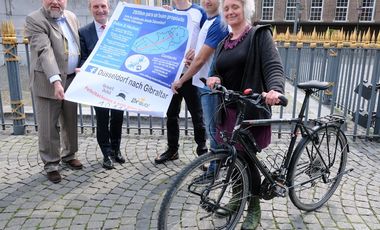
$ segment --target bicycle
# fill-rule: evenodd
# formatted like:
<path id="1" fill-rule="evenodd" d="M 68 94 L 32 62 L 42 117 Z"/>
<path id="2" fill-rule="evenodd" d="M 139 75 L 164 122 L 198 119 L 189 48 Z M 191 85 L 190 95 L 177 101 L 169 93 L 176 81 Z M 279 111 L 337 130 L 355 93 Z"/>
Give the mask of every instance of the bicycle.
<path id="1" fill-rule="evenodd" d="M 263 108 L 263 96 L 247 90 L 242 93 L 228 90 L 219 84 L 214 91 L 222 96 L 222 104 L 233 103 L 237 104 L 238 116 L 231 137 L 227 138 L 224 132 L 220 133 L 225 143 L 211 152 L 197 158 L 180 171 L 164 196 L 160 209 L 158 220 L 158 229 L 234 229 L 243 215 L 250 193 L 249 166 L 255 164 L 264 179 L 261 185 L 260 198 L 267 200 L 288 195 L 295 206 L 301 210 L 312 211 L 317 209 L 327 202 L 337 188 L 343 176 L 353 169 L 345 170 L 349 148 L 347 140 L 342 128 L 346 118 L 338 115 L 331 115 L 312 120 L 312 127 L 305 122 L 305 113 L 310 96 L 321 90 L 326 90 L 330 85 L 326 82 L 310 81 L 300 84 L 296 87 L 305 91 L 305 97 L 297 118 L 283 119 L 244 120 L 245 110 L 248 103 L 252 104 L 259 108 Z M 280 157 L 281 164 L 271 164 L 271 169 L 257 156 L 261 151 L 250 132 L 246 132 L 248 127 L 272 124 L 288 124 L 293 125 L 290 143 L 287 151 Z M 238 154 L 235 147 L 238 142 L 248 154 Z M 228 216 L 218 216 L 217 211 L 221 209 L 228 211 Z M 286 106 L 288 100 L 281 95 L 282 105 Z M 209 171 L 203 172 L 200 168 L 206 165 Z M 298 135 L 303 136 L 297 144 Z"/>

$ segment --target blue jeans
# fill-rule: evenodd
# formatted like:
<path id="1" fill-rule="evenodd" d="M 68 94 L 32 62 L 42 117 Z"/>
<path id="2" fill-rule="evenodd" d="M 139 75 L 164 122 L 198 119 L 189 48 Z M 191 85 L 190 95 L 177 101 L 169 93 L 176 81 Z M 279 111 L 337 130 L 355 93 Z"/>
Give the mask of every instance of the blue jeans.
<path id="1" fill-rule="evenodd" d="M 209 88 L 205 87 L 206 88 L 198 88 L 201 95 L 201 101 L 203 112 L 203 116 L 207 135 L 210 142 L 210 148 L 215 149 L 217 148 L 217 143 L 215 138 L 216 132 L 216 124 L 215 122 L 218 103 L 218 95 L 214 94 L 215 95 L 206 94 L 210 92 L 211 92 Z"/>

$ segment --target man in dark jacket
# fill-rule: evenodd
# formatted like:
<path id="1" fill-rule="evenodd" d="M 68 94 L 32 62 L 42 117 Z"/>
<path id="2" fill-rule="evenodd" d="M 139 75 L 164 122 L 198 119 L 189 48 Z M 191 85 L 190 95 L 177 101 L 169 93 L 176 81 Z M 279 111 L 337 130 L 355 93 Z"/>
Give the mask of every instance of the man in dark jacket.
<path id="1" fill-rule="evenodd" d="M 120 146 L 124 111 L 98 107 L 94 107 L 96 112 L 97 128 L 96 132 L 97 140 L 103 155 L 103 167 L 107 169 L 114 169 L 113 159 L 120 164 L 125 163 L 125 160 L 120 151 Z M 109 4 L 108 0 L 89 0 L 89 8 L 93 16 L 94 21 L 79 29 L 80 42 L 81 48 L 81 56 L 80 65 L 81 67 L 92 51 L 101 35 L 105 29 L 108 20 L 109 10 Z"/>

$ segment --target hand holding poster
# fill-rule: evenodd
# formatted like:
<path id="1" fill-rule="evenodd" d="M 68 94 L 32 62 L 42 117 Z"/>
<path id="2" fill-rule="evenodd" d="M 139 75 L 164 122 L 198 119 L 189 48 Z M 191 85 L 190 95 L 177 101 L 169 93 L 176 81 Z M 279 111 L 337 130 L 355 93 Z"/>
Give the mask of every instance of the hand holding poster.
<path id="1" fill-rule="evenodd" d="M 179 77 L 184 65 L 183 60 L 185 53 L 188 48 L 192 30 L 190 17 L 186 13 L 169 11 L 162 8 L 136 5 L 119 2 L 106 28 L 93 51 L 84 64 L 65 94 L 65 100 L 101 107 L 130 111 L 162 117 L 164 116 L 172 98 L 171 83 Z"/>

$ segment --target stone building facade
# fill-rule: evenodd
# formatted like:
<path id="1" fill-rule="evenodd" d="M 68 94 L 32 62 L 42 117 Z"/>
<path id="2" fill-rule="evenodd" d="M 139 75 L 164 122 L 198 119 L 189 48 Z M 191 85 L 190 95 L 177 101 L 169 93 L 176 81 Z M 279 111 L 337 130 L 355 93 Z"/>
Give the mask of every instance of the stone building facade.
<path id="1" fill-rule="evenodd" d="M 314 27 L 320 32 L 324 31 L 328 28 L 333 29 L 342 29 L 349 31 L 356 29 L 360 31 L 365 31 L 370 27 L 373 29 L 379 28 L 380 24 L 380 0 L 256 0 L 255 12 L 253 20 L 257 23 L 262 24 L 271 24 L 276 27 L 279 32 L 284 32 L 289 27 L 291 33 L 295 29 L 299 29 L 302 25 L 302 30 L 306 32 L 312 31 Z"/>

